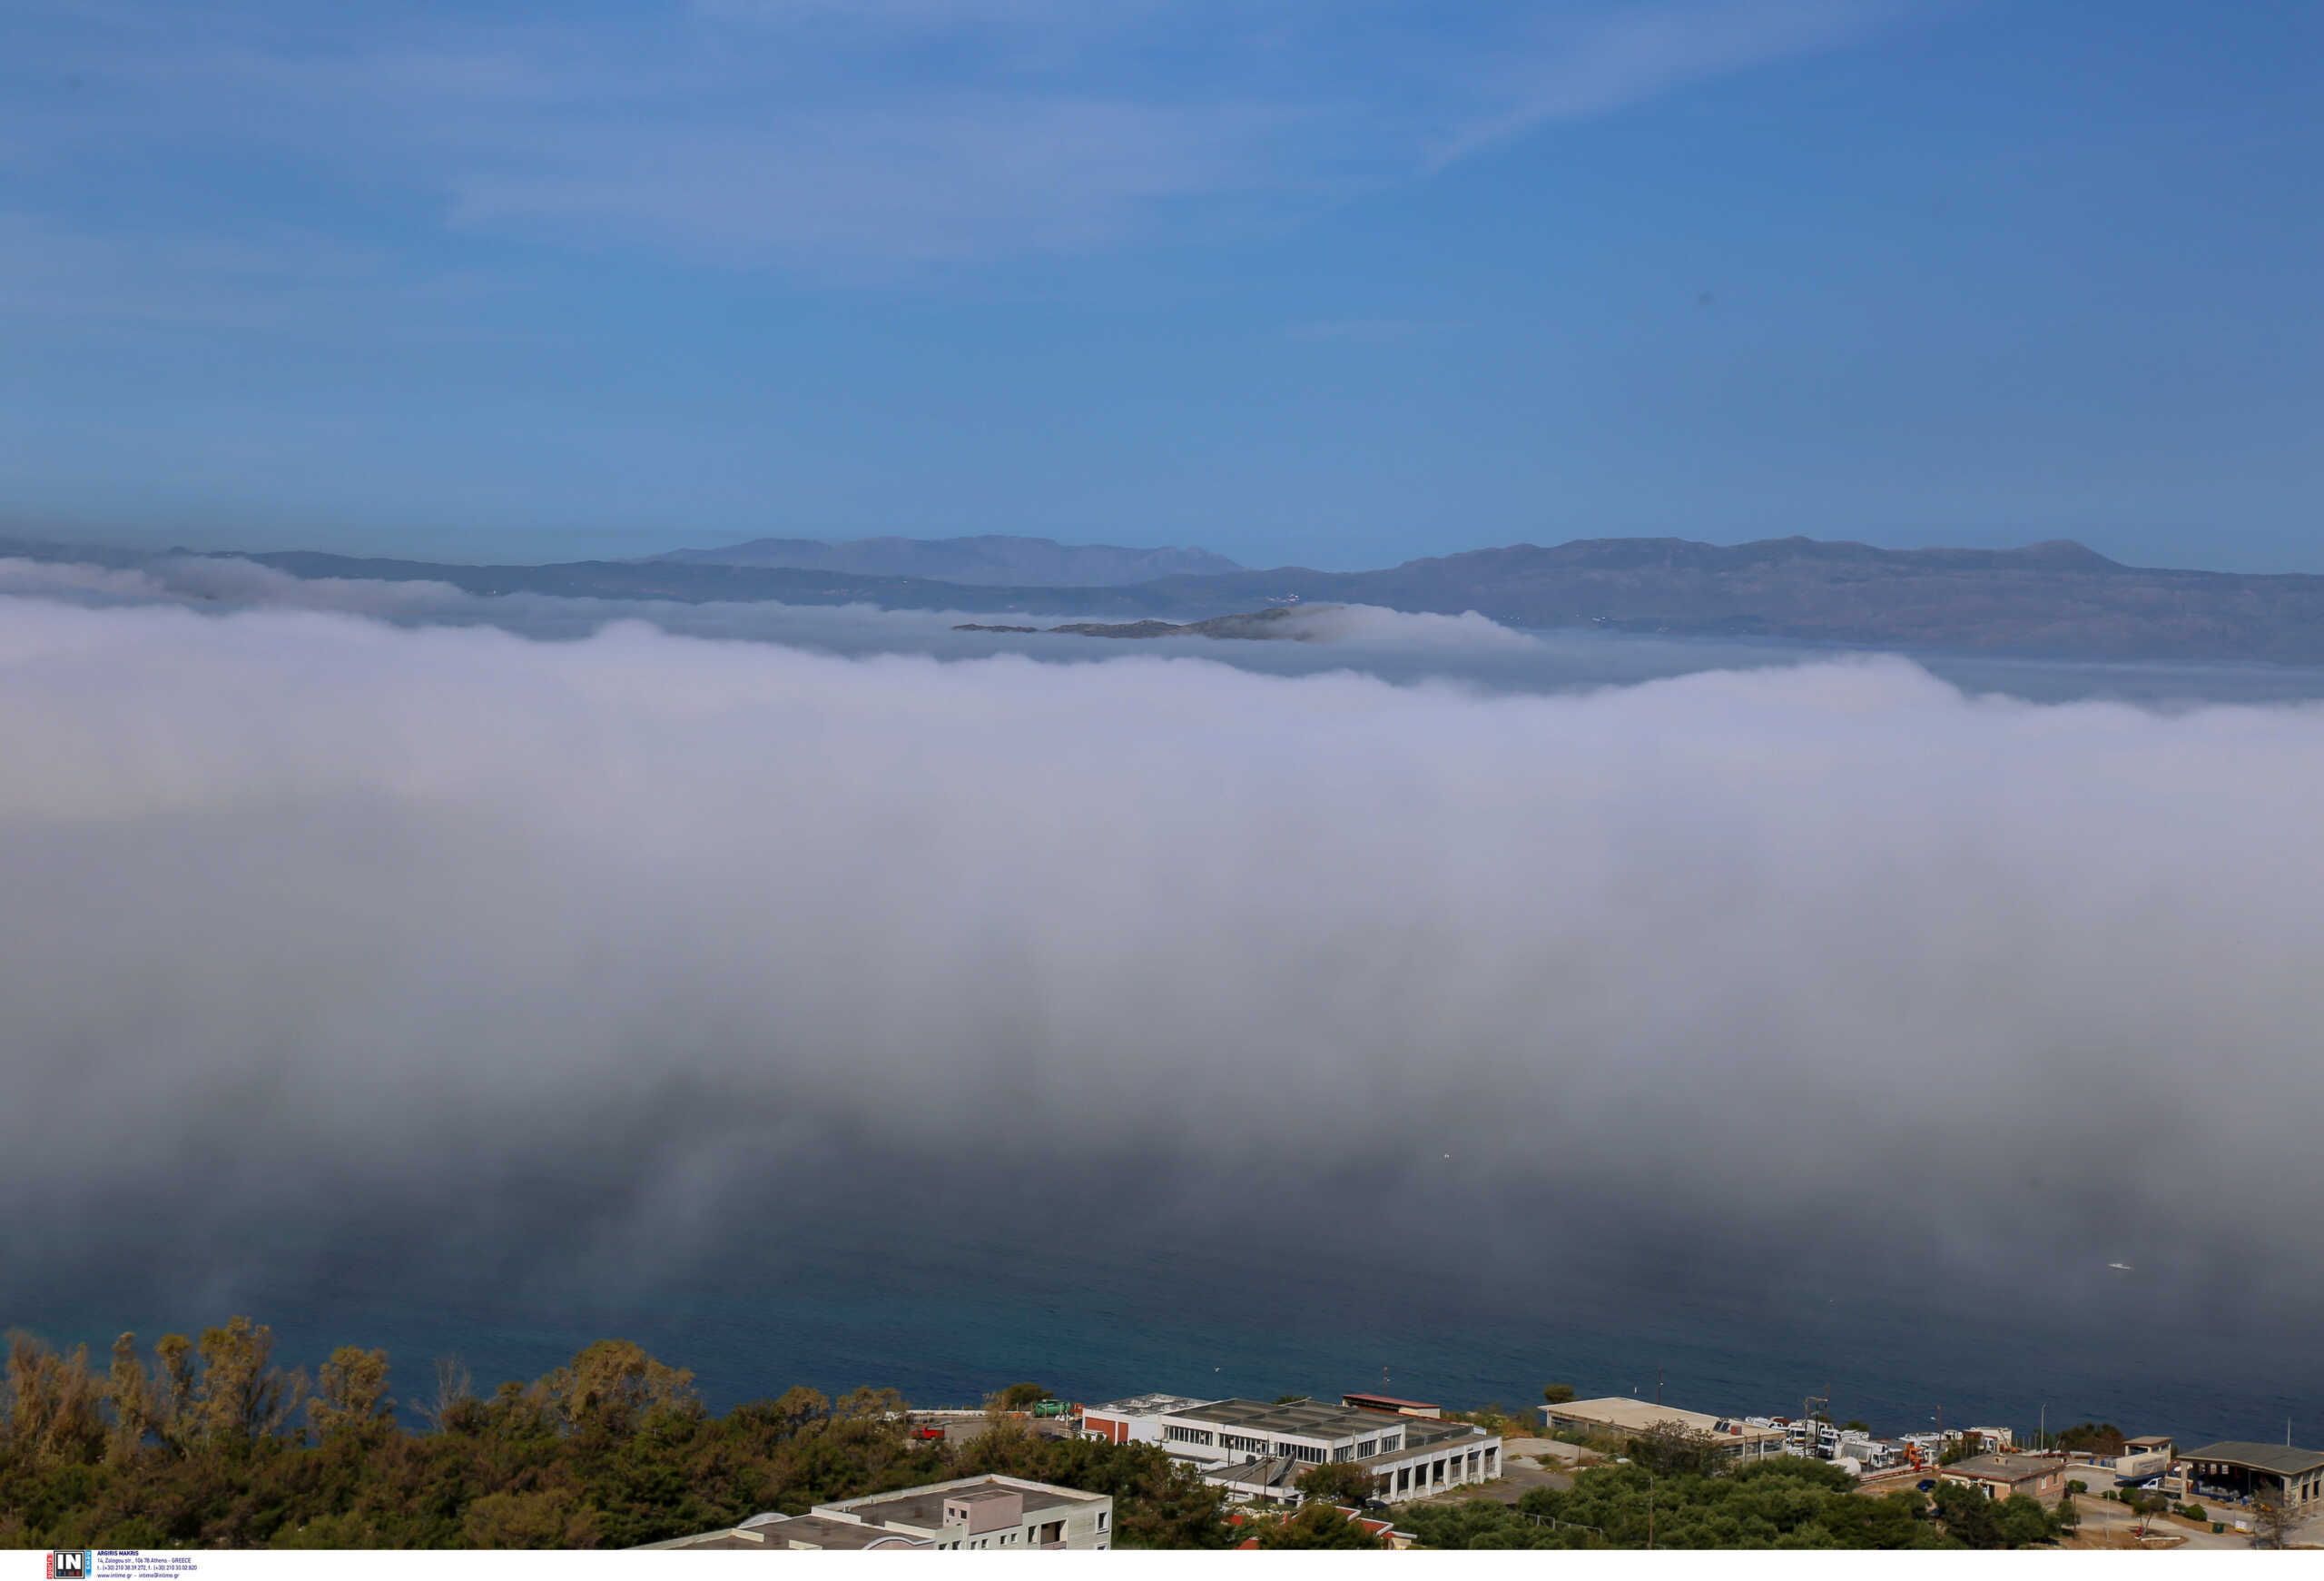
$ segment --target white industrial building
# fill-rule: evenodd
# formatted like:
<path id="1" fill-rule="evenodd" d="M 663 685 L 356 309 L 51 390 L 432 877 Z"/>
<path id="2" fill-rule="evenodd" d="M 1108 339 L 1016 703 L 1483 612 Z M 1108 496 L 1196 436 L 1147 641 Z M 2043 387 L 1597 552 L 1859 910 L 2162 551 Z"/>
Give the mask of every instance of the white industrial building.
<path id="1" fill-rule="evenodd" d="M 1296 1477 L 1314 1466 L 1354 1462 L 1373 1471 L 1375 1498 L 1393 1503 L 1501 1476 L 1502 1438 L 1469 1424 L 1428 1419 L 1308 1401 L 1281 1404 L 1230 1399 L 1167 1410 L 1158 1416 L 1161 1444 L 1171 1455 L 1201 1467 L 1206 1481 L 1226 1490 L 1230 1497 L 1296 1499 Z"/>

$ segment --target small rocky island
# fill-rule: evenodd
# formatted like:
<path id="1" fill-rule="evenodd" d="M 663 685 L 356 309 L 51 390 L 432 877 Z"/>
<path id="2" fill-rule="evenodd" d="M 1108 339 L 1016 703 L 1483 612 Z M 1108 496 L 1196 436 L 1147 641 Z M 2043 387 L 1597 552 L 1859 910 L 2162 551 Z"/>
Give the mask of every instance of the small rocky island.
<path id="1" fill-rule="evenodd" d="M 1078 622 L 1044 628 L 1029 626 L 968 624 L 954 625 L 953 630 L 996 633 L 1037 633 L 1135 639 L 1192 636 L 1214 638 L 1313 641 L 1317 634 L 1300 618 L 1341 609 L 1337 604 L 1295 604 L 1230 615 L 1184 624 L 1150 619 L 1118 624 Z"/>

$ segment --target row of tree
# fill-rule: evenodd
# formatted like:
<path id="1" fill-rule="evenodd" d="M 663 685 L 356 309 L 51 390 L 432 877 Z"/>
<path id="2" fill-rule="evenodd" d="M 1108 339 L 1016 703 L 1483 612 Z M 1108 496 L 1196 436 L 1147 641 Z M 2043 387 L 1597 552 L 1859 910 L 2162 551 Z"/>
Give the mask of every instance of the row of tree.
<path id="1" fill-rule="evenodd" d="M 1157 1448 L 1039 1435 L 1004 1411 L 1033 1408 L 1049 1391 L 1027 1383 L 996 1395 L 987 1431 L 963 1444 L 931 1444 L 910 1434 L 906 1403 L 893 1389 L 861 1388 L 834 1400 L 804 1387 L 714 1416 L 695 1398 L 693 1377 L 621 1340 L 600 1340 L 539 1378 L 476 1394 L 463 1369 L 439 1363 L 429 1397 L 399 1416 L 384 1350 L 341 1348 L 310 1378 L 275 1364 L 271 1331 L 241 1317 L 196 1336 L 165 1335 L 147 1354 L 123 1334 L 100 1373 L 84 1349 L 64 1353 L 24 1333 L 9 1337 L 0 1438 L 0 1547 L 625 1546 L 727 1526 L 752 1514 L 993 1472 L 1112 1495 L 1121 1546 L 1218 1547 L 1255 1536 L 1262 1546 L 1375 1547 L 1378 1540 L 1339 1512 L 1371 1494 L 1368 1468 L 1331 1463 L 1305 1473 L 1299 1511 L 1225 1517 L 1219 1491 Z M 1673 1423 L 1629 1438 L 1624 1461 L 1581 1469 L 1568 1488 L 1536 1488 L 1512 1506 L 1484 1499 L 1400 1507 L 1395 1517 L 1427 1546 L 1442 1547 L 2010 1547 L 2056 1540 L 2062 1517 L 2026 1498 L 1991 1501 L 1967 1487 L 1864 1497 L 1836 1467 L 1787 1457 L 1732 1470 L 1713 1440 Z"/>
<path id="2" fill-rule="evenodd" d="M 1648 1453 L 1577 1471 L 1571 1487 L 1531 1489 L 1512 1506 L 1483 1498 L 1401 1507 L 1394 1517 L 1426 1546 L 1444 1548 L 1902 1549 L 1906 1548 L 2012 1548 L 2054 1542 L 2062 1533 L 2058 1518 L 2037 1501 L 2018 1496 L 1995 1502 L 1974 1489 L 1941 1484 L 1933 1498 L 1913 1489 L 1869 1497 L 1856 1491 L 1856 1480 L 1830 1463 L 1785 1456 L 1726 1472 L 1684 1457 L 1674 1470 L 1640 1440 Z"/>
<path id="3" fill-rule="evenodd" d="M 399 1417 L 385 1351 L 342 1348 L 310 1378 L 275 1364 L 271 1330 L 240 1317 L 195 1337 L 167 1335 L 146 1354 L 124 1334 L 100 1373 L 83 1349 L 64 1353 L 25 1334 L 10 1336 L 0 1441 L 0 1547 L 621 1547 L 719 1527 L 764 1510 L 803 1513 L 812 1504 L 971 1475 L 1002 1472 L 1113 1496 L 1121 1546 L 1221 1547 L 1232 1540 L 1218 1491 L 1153 1447 L 1045 1438 L 997 1412 L 989 1431 L 963 1445 L 932 1444 L 910 1437 L 903 1399 L 891 1389 L 862 1388 L 834 1400 L 804 1388 L 713 1416 L 694 1396 L 692 1376 L 620 1339 L 596 1342 L 542 1378 L 478 1395 L 458 1366 L 438 1366 L 431 1396 Z"/>

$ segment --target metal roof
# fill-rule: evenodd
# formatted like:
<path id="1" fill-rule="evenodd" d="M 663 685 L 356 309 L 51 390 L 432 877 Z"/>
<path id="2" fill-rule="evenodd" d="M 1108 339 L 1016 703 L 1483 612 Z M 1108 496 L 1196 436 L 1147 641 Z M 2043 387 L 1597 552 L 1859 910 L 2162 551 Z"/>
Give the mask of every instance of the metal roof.
<path id="1" fill-rule="evenodd" d="M 2324 1452 L 2283 1446 L 2241 1441 L 2225 1441 L 2181 1452 L 2181 1460 L 2222 1462 L 2280 1476 L 2296 1476 L 2324 1468 Z"/>

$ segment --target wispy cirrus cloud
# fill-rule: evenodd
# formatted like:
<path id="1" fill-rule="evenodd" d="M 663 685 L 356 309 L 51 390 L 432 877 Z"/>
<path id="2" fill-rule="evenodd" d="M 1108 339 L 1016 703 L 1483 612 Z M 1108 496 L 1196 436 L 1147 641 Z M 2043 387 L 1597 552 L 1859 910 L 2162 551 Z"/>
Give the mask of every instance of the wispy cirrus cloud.
<path id="1" fill-rule="evenodd" d="M 1583 19 L 1561 16 L 1545 21 L 1493 73 L 1491 87 L 1479 96 L 1490 104 L 1433 152 L 1430 164 L 1436 170 L 1550 124 L 1613 114 L 1700 82 L 1856 42 L 1904 10 L 1904 5 L 1856 0 L 1714 0 L 1710 3 L 1630 7 Z"/>
<path id="2" fill-rule="evenodd" d="M 323 15 L 264 4 L 227 8 L 194 30 L 169 9 L 130 4 L 97 13 L 35 9 L 19 19 L 0 145 L 34 149 L 55 191 L 128 153 L 183 168 L 196 183 L 256 154 L 370 197 L 430 211 L 439 225 L 551 242 L 643 248 L 745 266 L 860 261 L 954 262 L 1072 252 L 1287 215 L 1430 173 L 1554 121 L 1610 114 L 1702 81 L 1861 38 L 1898 10 L 1898 0 L 1700 0 L 1671 5 L 1540 4 L 1455 14 L 1403 0 L 1346 7 L 1301 0 L 1258 15 L 1213 0 L 1158 0 L 1098 8 L 1039 1 L 698 0 L 690 7 L 518 24 L 452 21 L 360 5 Z"/>

